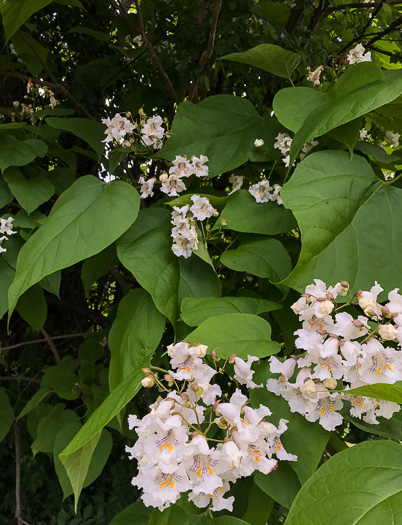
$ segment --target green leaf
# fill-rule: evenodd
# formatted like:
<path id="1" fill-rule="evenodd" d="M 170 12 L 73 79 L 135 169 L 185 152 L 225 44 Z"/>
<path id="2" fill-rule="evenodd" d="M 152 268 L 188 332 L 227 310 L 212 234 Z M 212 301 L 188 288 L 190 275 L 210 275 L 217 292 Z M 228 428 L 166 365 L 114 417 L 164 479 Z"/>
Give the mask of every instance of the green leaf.
<path id="1" fill-rule="evenodd" d="M 291 507 L 292 503 L 300 489 L 301 485 L 295 473 L 286 461 L 280 461 L 277 469 L 266 476 L 259 472 L 256 472 L 254 479 L 256 484 L 264 493 L 284 507 L 289 509 Z"/>
<path id="2" fill-rule="evenodd" d="M 31 74 L 35 76 L 39 76 L 44 67 L 43 65 L 46 61 L 48 54 L 47 49 L 28 33 L 20 30 L 14 34 L 11 40 L 19 59 L 24 63 Z"/>
<path id="3" fill-rule="evenodd" d="M 34 139 L 29 139 L 21 142 L 13 136 L 4 134 L 1 137 L 0 162 L 0 168 L 4 174 L 4 171 L 11 166 L 23 166 L 30 163 L 37 157 L 44 157 L 47 152 L 47 145 L 42 141 Z"/>
<path id="4" fill-rule="evenodd" d="M 78 422 L 74 422 L 60 430 L 56 436 L 53 451 L 53 458 L 56 473 L 63 491 L 63 497 L 65 498 L 74 493 L 72 485 L 68 476 L 67 472 L 58 456 L 68 443 L 80 429 L 82 425 Z M 109 457 L 113 443 L 112 437 L 105 428 L 101 433 L 99 440 L 93 452 L 86 475 L 82 487 L 83 489 L 93 483 L 100 475 Z M 83 463 L 87 463 L 87 457 L 82 456 L 81 466 L 77 460 L 74 470 L 70 470 L 70 474 L 78 476 L 82 479 L 83 475 L 83 471 L 78 470 L 86 467 Z"/>
<path id="5" fill-rule="evenodd" d="M 194 202 L 190 199 L 195 193 L 189 193 L 187 194 L 183 194 L 176 198 L 172 200 L 167 201 L 166 204 L 173 208 L 175 206 L 180 207 L 186 205 L 192 206 Z M 224 206 L 227 202 L 229 198 L 228 196 L 221 197 L 219 196 L 201 193 L 196 194 L 201 197 L 205 197 L 209 200 L 211 205 L 215 207 L 220 206 Z"/>
<path id="6" fill-rule="evenodd" d="M 6 392 L 4 388 L 0 388 L 0 415 L 1 413 L 0 422 L 0 442 L 3 440 L 11 428 L 13 423 L 14 417 L 14 411 L 11 405 L 8 397 Z"/>
<path id="7" fill-rule="evenodd" d="M 34 330 L 39 331 L 45 324 L 47 316 L 47 304 L 43 290 L 39 285 L 34 285 L 25 292 L 20 297 L 16 306 L 16 310 L 21 316 Z"/>
<path id="8" fill-rule="evenodd" d="M 178 290 L 180 281 L 179 260 L 173 253 L 171 249 L 172 242 L 171 233 L 170 214 L 166 209 L 148 208 L 141 211 L 136 222 L 131 227 L 116 243 L 118 256 L 123 265 L 130 270 L 141 286 L 150 293 L 157 308 L 162 313 L 174 324 L 177 317 Z"/>
<path id="9" fill-rule="evenodd" d="M 210 351 L 215 350 L 218 357 L 227 358 L 230 354 L 235 353 L 241 358 L 246 359 L 248 355 L 263 357 L 277 353 L 280 349 L 279 344 L 270 340 L 271 328 L 268 322 L 257 316 L 249 314 L 236 313 L 232 314 L 225 314 L 212 317 L 201 323 L 199 327 L 189 334 L 186 339 L 192 343 L 196 342 L 207 345 Z"/>
<path id="10" fill-rule="evenodd" d="M 50 293 L 51 293 L 59 297 L 59 293 L 61 282 L 61 272 L 60 270 L 55 272 L 54 273 L 44 277 L 39 283 L 42 288 Z"/>
<path id="11" fill-rule="evenodd" d="M 109 346 L 111 354 L 109 373 L 109 386 L 111 392 L 128 376 L 133 372 L 141 370 L 145 363 L 149 362 L 163 335 L 165 324 L 165 318 L 156 308 L 150 295 L 144 289 L 135 289 L 128 294 L 120 301 L 116 318 L 109 333 Z"/>
<path id="12" fill-rule="evenodd" d="M 104 354 L 105 349 L 99 342 L 99 336 L 95 334 L 95 335 L 90 336 L 79 346 L 78 350 L 78 354 L 81 360 L 85 360 L 89 361 L 94 362 L 101 358 Z"/>
<path id="13" fill-rule="evenodd" d="M 46 387 L 41 386 L 28 402 L 22 410 L 18 416 L 18 420 L 19 419 L 28 414 L 45 398 L 48 393 L 49 393 L 50 389 L 47 385 Z"/>
<path id="14" fill-rule="evenodd" d="M 367 423 L 360 419 L 351 416 L 348 410 L 345 409 L 342 414 L 345 419 L 360 429 L 370 434 L 374 434 L 386 438 L 402 441 L 402 411 L 393 414 L 393 415 L 389 420 L 382 417 L 378 417 L 378 424 L 374 425 Z"/>
<path id="15" fill-rule="evenodd" d="M 292 413 L 288 403 L 285 399 L 270 392 L 265 388 L 261 389 L 253 389 L 250 393 L 251 404 L 254 408 L 258 408 L 260 404 L 267 405 L 272 412 L 271 418 L 274 425 L 278 425 L 280 419 L 282 418 L 288 421 L 288 428 L 281 437 L 281 439 L 287 452 L 298 455 L 298 461 L 287 463 L 296 473 L 301 484 L 305 483 L 308 478 L 315 472 L 322 458 L 323 453 L 331 434 L 321 427 L 318 422 L 313 423 L 308 421 L 301 415 L 297 413 Z M 268 364 L 264 362 L 260 364 L 255 373 L 253 380 L 258 384 L 262 383 L 265 387 L 268 378 L 273 377 L 269 370 Z M 272 494 L 269 495 L 276 499 Z M 293 497 L 296 495 L 292 492 Z"/>
<path id="16" fill-rule="evenodd" d="M 400 204 L 402 196 L 402 190 L 378 179 L 365 159 L 355 154 L 352 160 L 346 152 L 322 151 L 308 156 L 296 169 L 291 179 L 281 191 L 285 206 L 292 209 L 301 229 L 302 247 L 298 263 L 284 283 L 300 292 L 317 277 L 330 285 L 343 280 L 348 280 L 353 289 L 369 289 L 376 280 L 381 280 L 381 284 L 386 291 L 402 286 L 402 276 L 395 262 L 402 257 L 402 210 Z"/>
<path id="17" fill-rule="evenodd" d="M 17 168 L 9 168 L 4 175 L 4 178 L 8 184 L 11 191 L 18 202 L 27 212 L 29 214 L 38 208 L 43 203 L 49 200 L 51 196 L 55 193 L 55 187 L 46 176 L 38 176 L 27 180 Z"/>
<path id="18" fill-rule="evenodd" d="M 45 122 L 50 126 L 54 128 L 73 133 L 76 136 L 82 139 L 89 144 L 89 145 L 97 154 L 99 160 L 104 150 L 104 143 L 101 141 L 105 138 L 104 129 L 105 131 L 105 126 L 99 122 L 93 121 L 83 118 L 66 118 L 48 117 Z"/>
<path id="19" fill-rule="evenodd" d="M 110 42 L 110 35 L 107 34 L 100 31 L 97 31 L 86 27 L 80 26 L 74 26 L 65 33 L 67 34 L 76 33 L 89 35 L 103 42 L 108 43 Z"/>
<path id="20" fill-rule="evenodd" d="M 112 244 L 99 253 L 89 258 L 85 259 L 81 271 L 81 278 L 84 285 L 85 295 L 89 296 L 90 287 L 101 277 L 107 274 L 111 266 L 118 264 L 115 244 Z"/>
<path id="21" fill-rule="evenodd" d="M 244 520 L 229 516 L 222 516 L 218 518 L 213 518 L 206 512 L 200 515 L 195 515 L 188 512 L 176 504 L 169 507 L 162 512 L 157 509 L 153 511 L 149 520 L 148 525 L 176 525 L 179 523 L 182 525 L 248 525 Z M 131 525 L 131 523 L 127 523 L 127 525 Z"/>
<path id="22" fill-rule="evenodd" d="M 243 63 L 260 68 L 268 72 L 278 76 L 290 79 L 292 73 L 299 64 L 301 60 L 300 55 L 284 49 L 279 46 L 271 44 L 261 44 L 242 53 L 234 53 L 221 57 L 220 60 L 228 60 Z"/>
<path id="23" fill-rule="evenodd" d="M 219 297 L 221 294 L 221 283 L 214 269 L 204 261 L 196 257 L 194 253 L 190 258 L 186 259 L 184 257 L 179 258 L 180 278 L 178 294 L 180 303 L 184 297 Z"/>
<path id="24" fill-rule="evenodd" d="M 247 511 L 242 517 L 245 521 L 251 525 L 266 525 L 274 504 L 274 500 L 267 495 L 255 482 L 253 482 L 249 498 L 247 504 Z"/>
<path id="25" fill-rule="evenodd" d="M 136 218 L 139 207 L 139 196 L 134 188 L 123 182 L 114 182 L 107 184 L 92 176 L 86 176 L 79 179 L 57 200 L 44 224 L 31 236 L 20 252 L 17 263 L 16 277 L 9 291 L 9 315 L 11 315 L 17 301 L 23 292 L 46 276 L 56 271 L 70 266 L 103 250 L 125 232 Z"/>
<path id="26" fill-rule="evenodd" d="M 227 224 L 224 228 L 240 232 L 273 235 L 285 233 L 296 227 L 297 223 L 291 212 L 282 206 L 280 206 L 273 202 L 261 203 L 257 203 L 250 193 L 246 190 L 239 190 L 230 196 L 227 204 L 221 213 L 214 229 L 219 227 L 221 219 L 225 219 Z"/>
<path id="27" fill-rule="evenodd" d="M 380 384 L 366 385 L 348 390 L 347 393 L 373 398 L 389 401 L 396 403 L 402 404 L 402 380 L 394 384 Z"/>
<path id="28" fill-rule="evenodd" d="M 53 406 L 48 414 L 39 421 L 36 438 L 32 444 L 31 447 L 33 453 L 35 456 L 38 452 L 51 453 L 53 450 L 53 446 L 55 438 L 59 430 L 65 426 L 73 422 L 78 421 L 78 415 L 72 410 L 65 410 L 65 404 L 58 404 Z"/>
<path id="29" fill-rule="evenodd" d="M 383 164 L 396 164 L 400 163 L 400 158 L 396 155 L 389 155 L 381 148 L 372 144 L 365 142 L 358 142 L 355 146 L 355 150 L 361 152 L 366 155 L 372 157 L 376 161 Z"/>
<path id="30" fill-rule="evenodd" d="M 267 145 L 264 158 L 270 160 L 278 158 L 278 151 L 273 148 L 274 139 L 278 132 L 274 119 L 269 120 L 271 125 L 266 127 L 266 120 L 258 114 L 253 105 L 244 98 L 227 95 L 217 95 L 206 98 L 197 105 L 187 101 L 181 104 L 173 122 L 171 130 L 171 137 L 156 156 L 173 161 L 176 155 L 185 154 L 189 157 L 202 154 L 208 157 L 209 175 L 213 177 L 236 168 L 255 156 L 254 140 L 262 137 Z"/>
<path id="31" fill-rule="evenodd" d="M 306 523 L 355 523 L 361 525 L 373 525 L 379 523 L 398 523 L 402 516 L 401 498 L 402 494 L 402 462 L 401 445 L 391 441 L 368 441 L 354 446 L 331 457 L 304 485 L 296 497 L 287 518 L 286 525 L 300 525 Z"/>
<path id="32" fill-rule="evenodd" d="M 129 402 L 137 394 L 141 387 L 141 381 L 144 376 L 142 372 L 135 371 L 122 382 L 115 389 L 92 414 L 74 438 L 59 456 L 67 456 L 77 451 L 87 443 L 103 429 Z"/>
<path id="33" fill-rule="evenodd" d="M 287 88 L 278 92 L 274 100 L 274 111 L 279 121 L 286 126 L 285 122 L 290 118 L 290 112 L 298 99 L 299 109 L 295 118 L 300 125 L 292 142 L 290 153 L 291 161 L 295 158 L 296 154 L 307 141 L 318 137 L 337 127 L 347 123 L 396 99 L 402 92 L 402 71 L 394 71 L 392 76 L 383 75 L 379 67 L 372 62 L 365 62 L 348 69 L 340 78 L 331 91 L 325 94 L 315 95 L 309 94 L 305 100 L 306 90 L 311 88 Z M 295 90 L 289 94 L 290 89 Z"/>
<path id="34" fill-rule="evenodd" d="M 15 270 L 8 263 L 4 258 L 5 257 L 0 257 L 0 317 L 1 319 L 8 309 L 8 291 L 11 284 L 15 276 Z"/>
<path id="35" fill-rule="evenodd" d="M 80 396 L 81 392 L 79 388 L 75 388 L 78 381 L 78 376 L 72 371 L 76 368 L 77 360 L 70 356 L 64 356 L 62 360 L 55 366 L 49 367 L 45 370 L 40 384 L 44 387 L 46 386 L 53 389 L 55 393 L 64 399 L 68 400 L 72 400 L 76 399 Z"/>
<path id="36" fill-rule="evenodd" d="M 0 178 L 0 208 L 4 207 L 8 204 L 13 201 L 13 196 L 3 178 Z"/>
<path id="37" fill-rule="evenodd" d="M 190 326 L 197 326 L 210 317 L 226 314 L 235 313 L 244 313 L 256 315 L 278 309 L 282 308 L 281 304 L 271 301 L 257 298 L 247 297 L 227 297 L 217 298 L 213 297 L 199 298 L 192 298 L 188 297 L 183 299 L 181 306 L 181 311 L 180 316 L 185 323 Z"/>
<path id="38" fill-rule="evenodd" d="M 236 250 L 230 250 L 223 253 L 220 260 L 223 265 L 235 271 L 244 271 L 262 278 L 267 278 L 276 283 L 283 280 L 291 272 L 291 260 L 288 253 L 280 241 L 272 238 L 264 238 L 266 239 L 249 242 L 242 244 Z"/>
<path id="39" fill-rule="evenodd" d="M 65 469 L 70 480 L 74 495 L 75 507 L 75 512 L 77 512 L 78 501 L 86 478 L 88 473 L 90 463 L 100 437 L 100 432 L 81 448 L 75 452 L 67 456 L 59 455 L 60 459 Z"/>
<path id="40" fill-rule="evenodd" d="M 126 508 L 115 516 L 112 520 L 109 525 L 131 525 L 135 523 L 135 525 L 148 525 L 149 520 L 154 508 L 146 507 L 142 502 L 138 501 Z"/>
<path id="41" fill-rule="evenodd" d="M 53 1 L 51 0 L 2 0 L 1 5 L 1 12 L 7 40 L 22 26 L 31 15 L 48 5 Z"/>

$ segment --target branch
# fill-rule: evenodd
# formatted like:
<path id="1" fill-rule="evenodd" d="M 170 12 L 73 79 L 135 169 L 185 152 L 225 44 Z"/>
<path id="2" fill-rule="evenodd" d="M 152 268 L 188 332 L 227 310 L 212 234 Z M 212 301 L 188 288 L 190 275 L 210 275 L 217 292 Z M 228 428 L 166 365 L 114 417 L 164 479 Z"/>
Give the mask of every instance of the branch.
<path id="1" fill-rule="evenodd" d="M 16 493 L 15 498 L 16 502 L 15 515 L 18 525 L 23 525 L 23 521 L 21 518 L 21 461 L 20 438 L 20 426 L 18 421 L 14 426 L 15 444 L 15 452 L 16 474 Z"/>
<path id="2" fill-rule="evenodd" d="M 60 363 L 60 357 L 56 347 L 53 342 L 46 330 L 43 328 L 41 328 L 40 331 L 43 335 L 51 350 L 55 358 L 55 360 L 57 364 Z"/>
<path id="3" fill-rule="evenodd" d="M 96 120 L 87 110 L 81 103 L 77 101 L 73 95 L 58 81 L 49 67 L 31 43 L 19 29 L 18 32 L 25 42 L 31 49 L 34 54 L 50 77 L 57 90 L 73 103 L 82 113 L 85 117 L 91 120 Z"/>
<path id="4" fill-rule="evenodd" d="M 115 278 L 119 285 L 122 291 L 123 295 L 127 295 L 130 291 L 130 287 L 129 286 L 120 272 L 117 267 L 118 266 L 110 266 L 109 271 L 114 278 Z"/>
<path id="5" fill-rule="evenodd" d="M 203 52 L 199 61 L 199 68 L 202 73 L 211 57 L 216 36 L 217 25 L 222 4 L 222 0 L 216 0 L 216 2 L 212 14 L 207 46 L 206 50 Z M 189 93 L 188 99 L 193 102 L 197 91 L 199 80 L 199 75 L 194 81 L 193 85 Z"/>
<path id="6" fill-rule="evenodd" d="M 400 25 L 402 25 L 402 16 L 400 16 L 392 23 L 391 23 L 389 27 L 379 33 L 376 34 L 376 36 L 367 42 L 366 47 L 368 47 L 378 40 L 379 40 L 384 36 L 388 34 L 398 27 Z"/>
<path id="7" fill-rule="evenodd" d="M 10 350 L 25 346 L 27 345 L 40 343 L 47 342 L 46 338 L 42 339 L 34 340 L 23 342 L 13 345 L 6 347 L 0 348 L 0 353 Z M 66 339 L 80 337 L 86 337 L 88 334 L 88 332 L 82 332 L 84 333 L 70 334 L 51 337 L 52 340 Z"/>
<path id="8" fill-rule="evenodd" d="M 381 4 L 380 3 L 376 2 L 364 4 L 355 2 L 356 3 L 352 3 L 335 6 L 331 7 L 327 9 L 327 13 L 354 8 L 373 8 L 377 7 Z M 401 2 L 397 0 L 391 0 L 385 3 L 388 5 L 401 5 L 402 3 L 402 2 Z"/>
<path id="9" fill-rule="evenodd" d="M 21 376 L 6 376 L 4 377 L 0 377 L 0 383 L 3 381 L 14 381 L 12 380 L 21 381 L 32 382 L 40 384 L 41 382 L 40 380 L 33 378 Z"/>
<path id="10" fill-rule="evenodd" d="M 141 9 L 138 0 L 134 0 L 139 20 L 139 28 L 142 38 L 150 53 L 154 62 L 165 81 L 168 87 L 172 97 L 175 103 L 177 104 L 181 103 L 169 78 L 154 49 L 146 34 L 144 22 Z M 115 5 L 118 9 L 123 17 L 128 21 L 128 15 L 124 7 L 119 0 L 112 0 Z"/>

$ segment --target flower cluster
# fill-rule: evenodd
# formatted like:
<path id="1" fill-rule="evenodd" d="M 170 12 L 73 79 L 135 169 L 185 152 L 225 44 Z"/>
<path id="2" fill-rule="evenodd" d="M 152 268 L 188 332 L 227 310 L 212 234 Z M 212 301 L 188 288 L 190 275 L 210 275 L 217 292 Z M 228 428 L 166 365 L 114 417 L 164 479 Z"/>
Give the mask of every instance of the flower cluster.
<path id="1" fill-rule="evenodd" d="M 366 62 L 371 61 L 371 52 L 368 52 L 364 53 L 365 49 L 362 44 L 358 44 L 357 46 L 349 51 L 347 55 L 347 60 L 349 64 L 354 64 L 362 62 Z"/>
<path id="2" fill-rule="evenodd" d="M 282 363 L 274 357 L 269 358 L 271 372 L 280 374 L 279 379 L 268 379 L 267 389 L 283 397 L 288 401 L 291 411 L 301 413 L 309 422 L 318 420 L 325 429 L 330 430 L 341 424 L 343 419 L 338 410 L 343 407 L 343 398 L 351 402 L 350 415 L 363 419 L 366 423 L 377 424 L 377 416 L 388 418 L 401 409 L 398 404 L 386 401 L 355 395 L 330 391 L 339 387 L 349 389 L 380 383 L 392 384 L 402 379 L 402 352 L 400 346 L 402 342 L 402 297 L 396 289 L 388 294 L 388 303 L 382 306 L 377 302 L 377 295 L 384 290 L 377 283 L 368 291 L 359 291 L 351 297 L 348 283 L 344 281 L 334 287 L 327 288 L 325 283 L 317 279 L 314 284 L 307 286 L 301 297 L 291 308 L 298 315 L 303 327 L 295 332 L 297 348 L 307 352 L 303 357 L 293 356 Z M 340 310 L 354 303 L 364 312 L 355 319 L 351 314 Z M 349 302 L 337 307 L 336 297 L 349 295 Z M 296 365 L 299 370 L 294 382 L 289 382 L 295 373 Z M 393 346 L 386 346 L 390 340 Z"/>
<path id="3" fill-rule="evenodd" d="M 268 180 L 262 180 L 257 183 L 249 187 L 249 191 L 251 195 L 255 198 L 257 203 L 262 203 L 270 201 L 276 201 L 279 205 L 283 204 L 282 198 L 280 197 L 280 191 L 283 187 L 277 184 L 271 187 Z"/>
<path id="4" fill-rule="evenodd" d="M 268 407 L 261 405 L 255 409 L 248 406 L 249 399 L 238 387 L 230 397 L 220 398 L 222 391 L 219 385 L 211 383 L 212 379 L 225 368 L 228 359 L 220 370 L 216 369 L 217 357 L 212 353 L 215 370 L 206 363 L 207 349 L 205 345 L 182 342 L 167 347 L 172 370 L 163 377 L 170 387 L 175 385 L 176 389 L 170 392 L 149 369 L 144 369 L 145 377 L 142 384 L 149 387 L 157 383 L 159 388 L 167 392 L 165 399 L 160 397 L 150 408 L 151 412 L 141 419 L 131 414 L 128 419 L 130 429 L 135 428 L 138 438 L 133 447 L 125 447 L 131 458 L 137 458 L 139 473 L 131 482 L 142 490 L 142 499 L 145 505 L 164 509 L 177 501 L 182 493 L 190 491 L 188 498 L 198 507 L 203 508 L 211 504 L 211 511 L 233 510 L 234 497 L 227 494 L 231 484 L 241 477 L 252 475 L 256 471 L 268 474 L 277 467 L 277 460 L 296 461 L 297 457 L 286 452 L 282 444 L 280 435 L 287 429 L 287 421 L 282 419 L 277 427 L 265 419 L 272 414 Z M 251 369 L 252 362 L 259 359 L 249 356 L 247 363 L 233 354 L 230 359 L 235 369 L 235 379 L 251 388 L 256 386 L 252 379 L 254 373 Z M 180 388 L 178 382 L 183 382 Z"/>
<path id="5" fill-rule="evenodd" d="M 285 133 L 279 133 L 276 138 L 276 142 L 274 144 L 274 148 L 279 150 L 284 158 L 283 157 L 283 161 L 286 167 L 289 167 L 290 159 L 290 150 L 293 139 L 289 135 Z M 318 145 L 318 141 L 313 140 L 304 144 L 300 151 L 299 155 L 300 161 L 310 152 L 312 148 Z M 292 164 L 294 167 L 295 163 Z"/>
<path id="6" fill-rule="evenodd" d="M 385 134 L 384 139 L 386 143 L 390 146 L 394 148 L 398 147 L 399 145 L 400 134 L 390 131 L 386 131 Z"/>
<path id="7" fill-rule="evenodd" d="M 103 142 L 111 142 L 115 140 L 120 142 L 125 138 L 126 134 L 131 134 L 135 127 L 127 118 L 120 115 L 118 112 L 112 119 L 106 118 L 107 119 L 102 119 L 102 123 L 108 127 L 105 131 L 106 137 Z"/>
<path id="8" fill-rule="evenodd" d="M 149 146 L 153 146 L 154 149 L 159 149 L 162 147 L 162 143 L 165 132 L 164 128 L 162 127 L 163 119 L 159 115 L 154 115 L 153 117 L 148 119 L 141 129 L 142 139 L 145 145 Z"/>
<path id="9" fill-rule="evenodd" d="M 208 157 L 202 155 L 199 157 L 193 156 L 190 163 L 186 156 L 180 156 L 178 155 L 172 163 L 173 165 L 169 170 L 169 174 L 163 173 L 159 178 L 162 184 L 161 191 L 165 193 L 169 196 L 178 196 L 178 194 L 186 189 L 183 179 L 189 177 L 194 174 L 198 177 L 204 177 L 208 176 L 208 167 L 204 164 L 208 161 Z"/>
<path id="10" fill-rule="evenodd" d="M 12 217 L 8 217 L 7 219 L 0 218 L 0 253 L 8 251 L 6 250 L 7 249 L 2 247 L 3 242 L 7 240 L 10 235 L 17 233 L 17 232 L 12 230 L 12 223 L 14 219 Z M 2 235 L 5 234 L 7 235 Z"/>
<path id="11" fill-rule="evenodd" d="M 190 207 L 187 205 L 180 208 L 175 206 L 173 207 L 172 218 L 171 222 L 174 226 L 171 233 L 174 243 L 172 246 L 172 250 L 177 257 L 182 256 L 186 258 L 190 257 L 193 251 L 198 250 L 198 236 L 195 224 L 195 219 L 203 221 L 217 214 L 217 212 L 211 205 L 208 198 L 194 195 L 190 198 L 194 204 Z M 187 217 L 188 210 L 192 213 L 192 217 Z"/>

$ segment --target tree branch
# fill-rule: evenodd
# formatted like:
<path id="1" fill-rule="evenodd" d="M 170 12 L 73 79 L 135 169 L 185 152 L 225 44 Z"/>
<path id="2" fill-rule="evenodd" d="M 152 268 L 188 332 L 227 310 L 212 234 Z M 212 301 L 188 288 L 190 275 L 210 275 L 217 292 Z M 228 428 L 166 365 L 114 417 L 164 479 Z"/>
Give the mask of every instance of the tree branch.
<path id="1" fill-rule="evenodd" d="M 56 347 L 53 342 L 46 330 L 43 328 L 41 328 L 40 331 L 43 335 L 51 350 L 54 356 L 55 360 L 57 364 L 60 362 L 60 357 Z"/>
<path id="2" fill-rule="evenodd" d="M 402 16 L 400 16 L 392 23 L 391 23 L 389 27 L 379 33 L 375 34 L 377 35 L 367 42 L 366 47 L 368 47 L 378 40 L 379 40 L 384 36 L 388 34 L 393 31 L 393 30 L 398 28 L 398 26 L 402 25 Z"/>
<path id="3" fill-rule="evenodd" d="M 57 86 L 57 90 L 73 103 L 82 113 L 85 117 L 91 120 L 96 120 L 87 110 L 81 103 L 77 101 L 73 95 L 59 82 L 49 67 L 31 43 L 19 29 L 18 32 L 25 42 L 31 49 L 51 79 L 54 85 Z"/>
<path id="4" fill-rule="evenodd" d="M 14 381 L 12 380 L 21 381 L 31 382 L 39 384 L 42 382 L 40 380 L 33 378 L 21 376 L 3 376 L 5 377 L 0 377 L 0 383 L 3 381 Z"/>
<path id="5" fill-rule="evenodd" d="M 130 288 L 123 276 L 118 269 L 117 266 L 110 266 L 109 271 L 114 278 L 115 278 L 119 285 L 122 291 L 123 295 L 127 295 L 130 291 Z"/>
<path id="6" fill-rule="evenodd" d="M 366 4 L 356 2 L 352 3 L 346 4 L 330 7 L 325 11 L 328 13 L 343 10 L 354 8 L 360 8 L 358 9 L 365 8 L 373 8 L 377 7 L 381 4 L 377 2 L 368 3 Z M 401 1 L 397 0 L 391 0 L 385 3 L 388 5 L 401 5 L 402 3 Z"/>
<path id="7" fill-rule="evenodd" d="M 150 53 L 153 60 L 159 71 L 161 75 L 164 79 L 167 85 L 173 99 L 176 104 L 181 103 L 168 76 L 153 47 L 146 34 L 144 22 L 141 9 L 138 0 L 134 0 L 134 4 L 135 4 L 139 21 L 139 28 L 142 38 Z M 114 4 L 120 12 L 123 17 L 127 20 L 128 14 L 123 6 L 119 0 L 112 0 Z M 133 37 L 137 35 L 132 35 Z"/>
<path id="8" fill-rule="evenodd" d="M 15 446 L 15 453 L 16 475 L 16 483 L 15 487 L 16 491 L 15 497 L 16 505 L 15 512 L 15 516 L 17 520 L 17 525 L 23 525 L 23 521 L 21 518 L 21 461 L 20 438 L 20 425 L 18 421 L 14 426 Z"/>
<path id="9" fill-rule="evenodd" d="M 9 346 L 0 348 L 0 353 L 10 350 L 22 347 L 27 345 L 40 343 L 47 342 L 47 339 L 40 339 L 36 340 L 33 340 L 25 342 L 18 343 L 14 345 Z M 90 334 L 87 333 L 89 332 L 82 332 L 84 333 L 71 334 L 56 336 L 55 336 L 50 339 L 55 340 L 66 339 L 80 337 L 85 337 Z"/>

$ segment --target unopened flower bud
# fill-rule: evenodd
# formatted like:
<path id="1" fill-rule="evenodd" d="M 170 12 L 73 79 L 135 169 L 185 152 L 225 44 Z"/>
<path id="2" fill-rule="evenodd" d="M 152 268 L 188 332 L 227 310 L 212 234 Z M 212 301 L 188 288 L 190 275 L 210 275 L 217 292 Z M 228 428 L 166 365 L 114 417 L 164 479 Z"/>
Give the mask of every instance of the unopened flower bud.
<path id="1" fill-rule="evenodd" d="M 184 392 L 180 394 L 181 399 L 184 401 L 186 401 L 188 398 L 189 397 L 187 393 Z"/>
<path id="2" fill-rule="evenodd" d="M 234 364 L 235 363 L 236 353 L 231 353 L 228 359 L 228 360 L 230 364 Z"/>
<path id="3" fill-rule="evenodd" d="M 360 328 L 364 326 L 364 325 L 360 320 L 356 319 L 352 321 L 352 323 L 355 327 Z"/>
<path id="4" fill-rule="evenodd" d="M 227 220 L 223 218 L 221 220 L 221 225 L 222 227 L 226 227 L 227 225 Z"/>
<path id="5" fill-rule="evenodd" d="M 213 406 L 212 408 L 213 412 L 214 412 L 218 415 L 220 415 L 217 410 L 218 406 L 221 401 L 222 400 L 217 400 Z"/>
<path id="6" fill-rule="evenodd" d="M 144 111 L 141 107 L 138 111 L 138 113 L 140 116 L 144 115 Z"/>
<path id="7" fill-rule="evenodd" d="M 142 368 L 142 372 L 144 375 L 151 374 L 151 369 L 149 368 Z"/>
<path id="8" fill-rule="evenodd" d="M 363 291 L 362 290 L 358 290 L 354 295 L 358 298 L 361 296 Z"/>
<path id="9" fill-rule="evenodd" d="M 212 350 L 210 353 L 210 357 L 214 360 L 220 359 L 218 358 L 217 358 L 215 350 Z"/>
<path id="10" fill-rule="evenodd" d="M 193 392 L 196 392 L 199 387 L 199 385 L 198 384 L 194 382 L 194 383 L 191 384 L 191 387 L 190 387 Z"/>
<path id="11" fill-rule="evenodd" d="M 299 357 L 295 355 L 290 355 L 289 357 L 297 361 L 298 361 Z"/>
<path id="12" fill-rule="evenodd" d="M 327 300 L 326 300 L 322 302 L 320 306 L 320 310 L 323 315 L 328 315 L 333 311 L 334 305 L 331 301 Z"/>
<path id="13" fill-rule="evenodd" d="M 331 292 L 327 292 L 326 297 L 329 301 L 330 301 L 334 300 L 334 296 Z"/>
<path id="14" fill-rule="evenodd" d="M 151 375 L 147 375 L 146 378 L 145 376 L 141 382 L 142 386 L 146 388 L 150 388 L 154 386 L 155 382 L 155 380 L 153 376 Z"/>
<path id="15" fill-rule="evenodd" d="M 316 331 L 318 333 L 323 336 L 327 335 L 329 333 L 326 330 L 318 328 Z"/>
<path id="16" fill-rule="evenodd" d="M 166 182 L 168 178 L 168 176 L 166 172 L 164 172 L 160 175 L 159 179 L 162 183 Z"/>
<path id="17" fill-rule="evenodd" d="M 335 389 L 337 385 L 337 382 L 335 378 L 327 378 L 323 380 L 323 384 L 326 388 L 331 389 Z"/>
<path id="18" fill-rule="evenodd" d="M 381 325 L 378 329 L 378 331 L 381 337 L 385 340 L 392 340 L 396 338 L 398 331 L 393 325 L 389 324 L 385 325 Z"/>
<path id="19" fill-rule="evenodd" d="M 305 292 L 305 293 L 302 294 L 301 297 L 308 298 L 312 297 L 311 296 L 311 294 Z"/>
<path id="20" fill-rule="evenodd" d="M 129 118 L 131 117 L 131 112 L 129 111 L 127 112 L 126 113 L 126 117 Z"/>
<path id="21" fill-rule="evenodd" d="M 388 307 L 389 306 L 384 306 L 381 311 L 382 315 L 387 318 L 390 318 L 391 317 L 391 313 Z"/>
<path id="22" fill-rule="evenodd" d="M 193 346 L 194 349 L 195 347 L 195 353 L 197 357 L 202 358 L 206 355 L 208 347 L 205 345 L 199 343 L 195 343 Z"/>
<path id="23" fill-rule="evenodd" d="M 349 286 L 349 283 L 346 281 L 341 281 L 341 284 L 343 288 L 347 288 L 348 290 Z"/>
<path id="24" fill-rule="evenodd" d="M 227 428 L 227 424 L 223 417 L 221 417 L 214 420 L 215 425 L 216 423 L 221 429 L 225 429 Z"/>
<path id="25" fill-rule="evenodd" d="M 170 383 L 174 381 L 174 378 L 169 374 L 165 374 L 164 376 L 164 380 Z"/>

